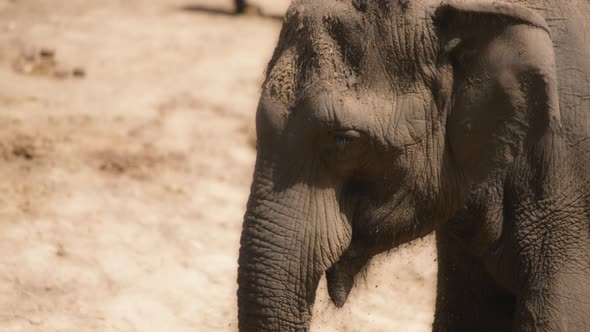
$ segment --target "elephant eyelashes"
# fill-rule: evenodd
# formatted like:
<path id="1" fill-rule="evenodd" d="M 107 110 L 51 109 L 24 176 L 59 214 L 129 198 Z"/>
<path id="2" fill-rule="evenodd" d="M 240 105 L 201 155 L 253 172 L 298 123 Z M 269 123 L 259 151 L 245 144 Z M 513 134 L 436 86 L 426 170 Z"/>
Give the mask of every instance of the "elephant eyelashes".
<path id="1" fill-rule="evenodd" d="M 362 137 L 358 131 L 354 130 L 337 130 L 331 133 L 330 142 L 324 154 L 325 161 L 332 167 L 344 171 L 349 171 L 355 168 L 360 155 L 361 147 L 360 141 Z"/>
<path id="2" fill-rule="evenodd" d="M 336 131 L 334 135 L 334 140 L 335 146 L 338 151 L 344 151 L 351 143 L 355 141 L 361 137 L 360 133 L 354 130 L 345 130 L 341 131 Z"/>
<path id="3" fill-rule="evenodd" d="M 336 149 L 340 151 L 344 151 L 349 144 L 352 140 L 351 138 L 344 136 L 337 136 L 334 138 Z"/>

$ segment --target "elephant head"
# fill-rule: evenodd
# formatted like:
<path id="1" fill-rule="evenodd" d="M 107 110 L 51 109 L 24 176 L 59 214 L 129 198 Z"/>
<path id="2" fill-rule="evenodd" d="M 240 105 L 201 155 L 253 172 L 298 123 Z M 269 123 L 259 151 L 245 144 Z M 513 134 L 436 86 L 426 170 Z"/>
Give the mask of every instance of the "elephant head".
<path id="1" fill-rule="evenodd" d="M 374 255 L 430 233 L 449 218 L 465 203 L 471 186 L 509 167 L 517 156 L 559 123 L 558 104 L 552 43 L 545 20 L 530 10 L 507 3 L 431 3 L 426 0 L 372 0 L 328 1 L 301 0 L 293 2 L 287 14 L 277 47 L 268 67 L 257 112 L 257 157 L 250 197 L 244 219 L 238 270 L 239 331 L 304 331 L 308 329 L 317 286 L 322 275 L 326 273 L 330 297 L 337 307 L 344 304 L 358 272 Z"/>

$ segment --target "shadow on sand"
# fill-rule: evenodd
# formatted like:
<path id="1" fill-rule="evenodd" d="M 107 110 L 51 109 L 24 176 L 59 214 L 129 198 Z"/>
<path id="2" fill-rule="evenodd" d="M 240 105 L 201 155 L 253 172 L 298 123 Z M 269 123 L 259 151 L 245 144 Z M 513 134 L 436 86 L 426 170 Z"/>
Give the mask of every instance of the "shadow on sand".
<path id="1" fill-rule="evenodd" d="M 178 10 L 185 12 L 192 13 L 204 13 L 212 15 L 227 16 L 232 16 L 237 17 L 244 16 L 261 17 L 263 18 L 283 21 L 283 15 L 270 14 L 264 13 L 261 9 L 256 7 L 252 7 L 244 13 L 240 14 L 235 12 L 216 8 L 198 5 L 186 5 L 178 8 Z"/>

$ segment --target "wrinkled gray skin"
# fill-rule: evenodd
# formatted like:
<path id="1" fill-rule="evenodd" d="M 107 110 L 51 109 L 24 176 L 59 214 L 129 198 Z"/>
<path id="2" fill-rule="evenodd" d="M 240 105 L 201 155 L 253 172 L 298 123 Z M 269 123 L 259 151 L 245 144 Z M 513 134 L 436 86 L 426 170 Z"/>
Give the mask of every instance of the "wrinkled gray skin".
<path id="1" fill-rule="evenodd" d="M 518 5 L 502 2 L 438 2 L 426 0 L 295 0 L 288 12 L 277 48 L 268 68 L 257 113 L 258 154 L 251 193 L 243 224 L 238 275 L 239 331 L 308 331 L 318 279 L 326 272 L 330 297 L 338 308 L 344 304 L 358 273 L 374 255 L 436 231 L 439 269 L 434 331 L 590 331 L 590 206 L 586 164 L 590 127 L 590 4 L 583 0 L 510 1 Z"/>

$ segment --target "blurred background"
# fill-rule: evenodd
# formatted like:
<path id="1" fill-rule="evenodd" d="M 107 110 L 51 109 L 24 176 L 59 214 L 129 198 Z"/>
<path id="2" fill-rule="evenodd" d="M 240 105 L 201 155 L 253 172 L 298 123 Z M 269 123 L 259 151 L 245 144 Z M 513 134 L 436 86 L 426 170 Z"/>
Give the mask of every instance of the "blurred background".
<path id="1" fill-rule="evenodd" d="M 255 159 L 254 118 L 263 71 L 276 42 L 289 0 L 253 0 L 245 15 L 234 15 L 234 0 L 0 0 L 0 233 L 0 332 L 123 331 L 157 332 L 236 331 L 236 275 L 240 230 Z M 337 311 L 328 299 L 323 280 L 318 294 L 312 331 L 429 331 L 433 314 L 436 261 L 431 237 L 376 259 L 359 279 L 346 306 Z"/>

